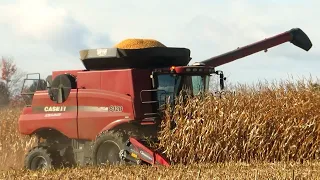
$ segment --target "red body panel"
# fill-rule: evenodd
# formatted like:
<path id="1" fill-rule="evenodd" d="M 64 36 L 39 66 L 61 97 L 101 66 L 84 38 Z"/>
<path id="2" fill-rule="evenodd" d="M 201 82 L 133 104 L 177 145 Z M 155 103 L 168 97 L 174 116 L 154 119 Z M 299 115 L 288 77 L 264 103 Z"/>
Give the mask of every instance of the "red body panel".
<path id="1" fill-rule="evenodd" d="M 47 113 L 43 111 L 46 106 L 61 106 L 56 104 L 50 100 L 47 91 L 39 91 L 34 94 L 33 100 L 31 108 L 26 108 L 20 116 L 19 121 L 19 129 L 21 133 L 27 135 L 31 134 L 37 130 L 45 128 L 51 128 L 59 131 L 70 138 L 78 138 L 77 131 L 77 110 L 74 111 Z M 76 106 L 77 102 L 76 94 L 78 90 L 72 90 L 69 97 L 66 102 L 64 102 L 62 106 L 72 106 Z"/>
<path id="2" fill-rule="evenodd" d="M 94 139 L 103 128 L 107 126 L 114 121 L 121 119 L 134 119 L 133 113 L 132 100 L 130 96 L 102 90 L 79 89 L 78 95 L 79 101 L 78 123 L 79 135 L 79 139 Z M 110 108 L 110 106 L 122 106 L 123 108 L 122 112 L 108 112 L 104 111 L 104 108 L 98 108 L 101 107 L 106 107 Z"/>
<path id="3" fill-rule="evenodd" d="M 100 133 L 106 130 L 112 129 L 118 126 L 119 125 L 126 123 L 131 123 L 129 122 L 134 120 L 131 119 L 120 119 L 113 121 L 107 125 L 101 130 L 100 130 L 99 134 Z"/>
<path id="4" fill-rule="evenodd" d="M 73 74 L 71 75 L 77 76 L 78 71 L 79 72 L 82 72 L 86 70 L 65 70 L 63 71 L 53 71 L 52 76 L 53 80 L 57 75 L 68 73 L 69 74 Z"/>
<path id="5" fill-rule="evenodd" d="M 31 134 L 40 129 L 47 128 L 51 128 L 59 131 L 70 138 L 93 140 L 101 131 L 116 127 L 118 125 L 134 120 L 143 118 L 143 114 L 152 111 L 150 104 L 146 105 L 142 104 L 140 98 L 140 94 L 141 90 L 151 89 L 151 70 L 121 69 L 123 70 L 89 71 L 76 70 L 74 71 L 61 71 L 53 72 L 53 78 L 60 74 L 69 73 L 77 77 L 77 85 L 78 89 L 72 89 L 67 101 L 61 104 L 57 104 L 50 100 L 47 90 L 35 93 L 31 108 L 25 108 L 19 120 L 19 129 L 22 134 Z M 59 111 L 45 112 L 43 108 L 52 106 L 66 107 L 65 111 Z M 143 94 L 143 100 L 147 101 L 151 99 L 151 94 Z"/>

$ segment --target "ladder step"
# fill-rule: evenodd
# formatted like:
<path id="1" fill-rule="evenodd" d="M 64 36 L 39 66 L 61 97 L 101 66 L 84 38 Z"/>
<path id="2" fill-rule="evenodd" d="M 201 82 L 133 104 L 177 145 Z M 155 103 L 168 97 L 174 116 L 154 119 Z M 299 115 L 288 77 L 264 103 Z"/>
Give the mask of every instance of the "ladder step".
<path id="1" fill-rule="evenodd" d="M 158 101 L 144 101 L 141 103 L 146 104 L 158 103 Z"/>
<path id="2" fill-rule="evenodd" d="M 155 115 L 160 115 L 157 113 L 145 113 L 144 115 L 148 116 Z"/>

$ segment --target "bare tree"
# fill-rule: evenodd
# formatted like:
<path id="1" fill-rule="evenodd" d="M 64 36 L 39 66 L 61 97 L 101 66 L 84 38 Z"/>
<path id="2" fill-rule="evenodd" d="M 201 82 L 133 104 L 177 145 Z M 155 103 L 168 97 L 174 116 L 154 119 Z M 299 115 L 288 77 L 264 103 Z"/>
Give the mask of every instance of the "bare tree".
<path id="1" fill-rule="evenodd" d="M 3 106 L 4 106 L 8 105 L 10 101 L 9 92 L 7 88 L 5 83 L 4 82 L 0 82 L 0 107 Z"/>
<path id="2" fill-rule="evenodd" d="M 23 77 L 25 74 L 24 72 L 18 69 L 12 57 L 2 57 L 0 66 L 1 70 L 0 94 L 1 98 L 1 104 L 4 105 L 9 104 L 10 98 L 18 94 L 21 88 Z"/>

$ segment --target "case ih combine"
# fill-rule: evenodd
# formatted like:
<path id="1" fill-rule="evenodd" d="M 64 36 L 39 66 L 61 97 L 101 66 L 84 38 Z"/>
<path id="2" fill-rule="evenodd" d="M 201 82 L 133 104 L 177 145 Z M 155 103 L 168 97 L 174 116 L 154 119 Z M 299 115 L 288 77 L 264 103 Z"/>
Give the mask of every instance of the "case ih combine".
<path id="1" fill-rule="evenodd" d="M 29 169 L 48 168 L 57 167 L 61 165 L 77 165 L 113 163 L 123 162 L 129 164 L 157 164 L 169 166 L 170 162 L 160 154 L 150 149 L 144 141 L 148 137 L 156 140 L 162 118 L 162 112 L 160 107 L 166 103 L 165 99 L 169 96 L 172 102 L 184 86 L 196 93 L 209 90 L 209 79 L 212 74 L 219 77 L 221 89 L 223 89 L 225 79 L 222 71 L 215 71 L 216 67 L 275 46 L 288 42 L 307 51 L 311 48 L 312 44 L 307 35 L 300 29 L 296 28 L 272 37 L 189 66 L 190 56 L 190 50 L 185 48 L 157 47 L 138 49 L 127 49 L 113 48 L 81 50 L 80 55 L 85 70 L 77 70 L 55 71 L 45 80 L 40 79 L 40 74 L 37 79 L 26 78 L 25 81 L 36 81 L 37 87 L 32 93 L 22 93 L 22 95 L 32 97 L 31 102 L 24 108 L 19 120 L 19 131 L 25 135 L 36 135 L 38 139 L 38 145 L 30 150 L 25 157 L 25 167 Z M 47 83 L 48 87 L 42 87 L 43 82 Z"/>

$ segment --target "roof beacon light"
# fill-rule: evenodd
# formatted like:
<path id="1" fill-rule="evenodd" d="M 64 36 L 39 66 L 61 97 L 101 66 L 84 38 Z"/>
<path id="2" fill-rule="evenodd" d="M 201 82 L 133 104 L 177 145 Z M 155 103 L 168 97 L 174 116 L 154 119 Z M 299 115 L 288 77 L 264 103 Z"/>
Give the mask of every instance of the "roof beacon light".
<path id="1" fill-rule="evenodd" d="M 175 66 L 171 66 L 173 67 L 170 67 L 170 71 L 173 72 L 174 72 L 175 68 Z"/>

